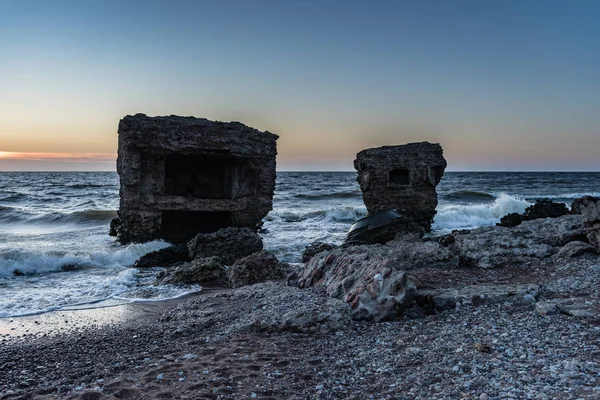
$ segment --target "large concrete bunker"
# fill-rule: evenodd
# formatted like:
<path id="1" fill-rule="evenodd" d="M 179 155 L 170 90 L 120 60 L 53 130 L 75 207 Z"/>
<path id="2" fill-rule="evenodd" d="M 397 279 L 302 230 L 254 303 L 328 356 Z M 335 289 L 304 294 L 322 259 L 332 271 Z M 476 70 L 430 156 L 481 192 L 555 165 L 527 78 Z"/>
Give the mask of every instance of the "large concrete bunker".
<path id="1" fill-rule="evenodd" d="M 114 231 L 120 242 L 139 242 L 160 238 L 176 243 L 187 241 L 198 233 L 209 233 L 228 226 L 258 228 L 262 220 L 272 208 L 272 198 L 275 187 L 276 167 L 276 145 L 277 135 L 256 130 L 238 122 L 225 123 L 190 117 L 167 116 L 163 117 L 149 117 L 143 114 L 124 117 L 119 124 L 119 143 L 117 169 L 120 179 L 120 207 Z"/>
<path id="2" fill-rule="evenodd" d="M 411 221 L 423 227 L 426 231 L 430 230 L 437 205 L 437 194 L 435 189 L 443 176 L 447 163 L 443 156 L 443 151 L 441 145 L 424 142 L 418 142 L 403 145 L 382 147 L 363 150 L 357 154 L 354 165 L 359 174 L 358 180 L 369 215 L 382 211 L 395 210 L 399 212 L 406 221 Z"/>

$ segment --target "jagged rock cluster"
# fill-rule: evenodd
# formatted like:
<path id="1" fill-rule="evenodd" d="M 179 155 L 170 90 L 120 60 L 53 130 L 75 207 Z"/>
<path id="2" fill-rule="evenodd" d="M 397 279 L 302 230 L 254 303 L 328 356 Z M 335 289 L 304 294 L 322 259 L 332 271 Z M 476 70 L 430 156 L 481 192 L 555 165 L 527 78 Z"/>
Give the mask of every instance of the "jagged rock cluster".
<path id="1" fill-rule="evenodd" d="M 331 297 L 345 301 L 352 308 L 354 318 L 380 320 L 393 319 L 416 304 L 426 311 L 450 309 L 466 303 L 476 305 L 511 299 L 522 302 L 545 304 L 544 284 L 555 280 L 560 265 L 578 257 L 591 257 L 596 260 L 600 245 L 597 241 L 600 224 L 599 200 L 590 199 L 582 204 L 582 215 L 566 215 L 555 218 L 545 218 L 526 221 L 515 227 L 484 227 L 469 231 L 457 231 L 445 236 L 420 239 L 418 235 L 408 235 L 383 245 L 351 246 L 323 251 L 313 257 L 310 261 L 288 276 L 288 284 L 302 288 L 322 285 Z M 576 299 L 575 304 L 587 304 L 587 310 L 598 300 Z M 545 306 L 539 306 L 542 313 Z"/>
<path id="2" fill-rule="evenodd" d="M 210 234 L 199 234 L 186 245 L 177 245 L 147 254 L 138 260 L 134 266 L 139 268 L 146 267 L 168 267 L 157 275 L 155 284 L 200 284 L 204 286 L 238 287 L 266 281 L 280 279 L 284 277 L 288 268 L 286 264 L 282 263 L 272 254 L 264 250 L 262 240 L 259 235 L 248 228 L 235 228 L 229 227 Z"/>
<path id="3" fill-rule="evenodd" d="M 508 214 L 502 217 L 498 226 L 511 227 L 519 225 L 524 221 L 543 218 L 556 218 L 568 214 L 569 210 L 565 204 L 553 202 L 552 200 L 546 199 L 541 199 L 536 201 L 536 203 L 526 208 L 525 212 L 523 214 L 513 213 Z"/>
<path id="4" fill-rule="evenodd" d="M 358 172 L 358 180 L 369 215 L 382 211 L 396 210 L 405 218 L 422 226 L 426 231 L 430 230 L 437 203 L 437 196 L 435 188 L 442 178 L 447 163 L 443 156 L 443 151 L 441 145 L 424 142 L 395 146 L 387 146 L 363 150 L 357 154 L 353 165 Z"/>

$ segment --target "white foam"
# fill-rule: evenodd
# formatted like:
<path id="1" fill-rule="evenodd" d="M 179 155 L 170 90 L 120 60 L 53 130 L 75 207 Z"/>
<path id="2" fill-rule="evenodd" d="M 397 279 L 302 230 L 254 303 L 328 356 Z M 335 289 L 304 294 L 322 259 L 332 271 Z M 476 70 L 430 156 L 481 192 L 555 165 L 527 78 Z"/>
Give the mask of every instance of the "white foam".
<path id="1" fill-rule="evenodd" d="M 493 203 L 485 204 L 460 205 L 452 204 L 440 204 L 437 211 L 432 227 L 434 231 L 443 232 L 450 231 L 456 229 L 472 229 L 481 226 L 488 226 L 496 224 L 505 215 L 511 213 L 523 213 L 527 207 L 532 204 L 525 200 L 506 194 L 501 194 Z"/>
<path id="2" fill-rule="evenodd" d="M 26 274 L 34 274 L 47 272 L 60 271 L 64 265 L 74 265 L 84 267 L 100 267 L 125 266 L 132 265 L 140 256 L 169 246 L 168 242 L 160 241 L 153 241 L 148 243 L 132 244 L 127 246 L 92 250 L 88 253 L 79 252 L 75 253 L 66 252 L 61 254 L 54 249 L 45 250 L 41 249 L 20 249 L 16 250 L 6 249 L 0 249 L 0 276 L 11 276 L 16 271 Z"/>

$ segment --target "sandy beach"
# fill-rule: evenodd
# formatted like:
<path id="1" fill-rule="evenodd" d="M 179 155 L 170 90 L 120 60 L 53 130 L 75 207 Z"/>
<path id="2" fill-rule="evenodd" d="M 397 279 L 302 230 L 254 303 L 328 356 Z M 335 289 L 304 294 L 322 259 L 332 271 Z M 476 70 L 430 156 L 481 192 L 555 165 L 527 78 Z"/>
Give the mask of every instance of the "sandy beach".
<path id="1" fill-rule="evenodd" d="M 301 289 L 285 286 L 284 282 L 271 282 L 230 290 L 212 292 L 174 302 L 124 306 L 93 310 L 50 313 L 34 317 L 16 318 L 2 326 L 4 331 L 12 324 L 15 329 L 3 335 L 0 359 L 0 399 L 63 398 L 90 399 L 145 399 L 149 398 L 212 399 L 432 399 L 490 399 L 494 398 L 571 399 L 591 399 L 600 397 L 600 320 L 576 318 L 562 314 L 542 316 L 531 305 L 511 303 L 463 307 L 427 317 L 417 310 L 407 312 L 399 321 L 378 323 L 353 321 L 342 303 L 328 297 L 322 288 Z M 588 261 L 587 267 L 597 268 L 596 264 Z"/>

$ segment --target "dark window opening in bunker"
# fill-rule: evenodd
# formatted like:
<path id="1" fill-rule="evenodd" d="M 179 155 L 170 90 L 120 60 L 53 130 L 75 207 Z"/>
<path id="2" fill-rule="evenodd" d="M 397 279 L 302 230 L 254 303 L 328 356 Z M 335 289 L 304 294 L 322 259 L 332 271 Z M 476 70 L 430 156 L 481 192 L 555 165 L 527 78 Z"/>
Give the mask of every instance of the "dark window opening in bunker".
<path id="1" fill-rule="evenodd" d="M 410 174 L 409 170 L 405 169 L 395 169 L 389 172 L 389 184 L 394 185 L 410 185 Z"/>
<path id="2" fill-rule="evenodd" d="M 206 212 L 184 211 L 162 211 L 162 220 L 160 232 L 161 237 L 173 243 L 181 243 L 189 241 L 199 233 L 211 233 L 226 227 L 231 226 L 231 212 Z"/>
<path id="3" fill-rule="evenodd" d="M 165 165 L 165 190 L 167 194 L 187 197 L 209 199 L 230 199 L 232 195 L 233 172 L 235 165 L 234 159 L 230 157 L 197 154 L 187 155 L 175 154 L 166 156 Z"/>

